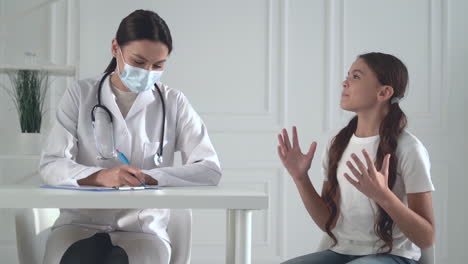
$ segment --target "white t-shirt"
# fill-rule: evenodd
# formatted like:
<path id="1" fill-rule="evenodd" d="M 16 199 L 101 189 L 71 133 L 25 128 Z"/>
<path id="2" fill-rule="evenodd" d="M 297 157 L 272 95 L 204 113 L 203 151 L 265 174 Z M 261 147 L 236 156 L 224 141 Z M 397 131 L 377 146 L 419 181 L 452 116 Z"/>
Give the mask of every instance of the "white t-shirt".
<path id="1" fill-rule="evenodd" d="M 378 210 L 377 204 L 362 193 L 349 183 L 343 175 L 345 172 L 354 179 L 356 179 L 345 163 L 349 160 L 355 164 L 351 157 L 352 152 L 356 154 L 367 167 L 362 150 L 366 149 L 375 160 L 376 155 L 380 140 L 379 136 L 360 138 L 353 135 L 338 164 L 337 173 L 337 178 L 341 195 L 340 204 L 340 213 L 335 227 L 332 231 L 338 240 L 338 244 L 330 249 L 338 253 L 350 255 L 368 255 L 378 253 L 378 249 L 384 244 L 374 232 L 374 225 Z M 430 163 L 428 153 L 422 143 L 413 135 L 407 131 L 403 131 L 399 138 L 396 152 L 397 158 L 397 178 L 393 190 L 396 195 L 404 204 L 408 205 L 407 198 L 407 193 L 420 193 L 434 190 L 430 175 Z M 420 249 L 403 234 L 395 224 L 393 232 L 393 249 L 392 254 L 415 260 L 419 260 L 421 253 Z M 330 142 L 325 151 L 322 161 L 322 174 L 327 181 L 328 165 L 328 153 Z"/>

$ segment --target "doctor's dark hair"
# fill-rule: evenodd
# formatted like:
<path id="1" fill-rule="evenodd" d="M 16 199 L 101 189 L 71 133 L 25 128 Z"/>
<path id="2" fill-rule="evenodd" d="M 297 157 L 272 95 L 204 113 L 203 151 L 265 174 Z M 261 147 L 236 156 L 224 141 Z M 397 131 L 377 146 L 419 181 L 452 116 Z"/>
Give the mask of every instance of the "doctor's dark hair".
<path id="1" fill-rule="evenodd" d="M 147 10 L 136 10 L 123 19 L 120 24 L 115 37 L 118 44 L 122 47 L 131 41 L 140 40 L 144 40 L 159 41 L 165 44 L 169 50 L 170 54 L 173 48 L 172 43 L 172 39 L 170 31 L 165 21 L 155 12 Z M 117 63 L 115 56 L 106 68 L 104 77 L 102 78 L 101 82 L 116 69 Z"/>
<path id="2" fill-rule="evenodd" d="M 380 142 L 377 150 L 376 161 L 376 168 L 380 171 L 385 154 L 391 154 L 389 169 L 388 185 L 392 191 L 396 180 L 397 168 L 397 160 L 396 151 L 398 138 L 407 125 L 407 118 L 398 103 L 390 103 L 393 98 L 403 98 L 405 93 L 408 82 L 408 71 L 406 67 L 399 59 L 392 55 L 381 53 L 366 53 L 358 56 L 358 59 L 362 59 L 374 73 L 381 85 L 387 85 L 392 87 L 394 91 L 393 97 L 388 101 L 389 107 L 389 111 L 382 121 L 379 130 Z M 326 223 L 325 229 L 328 234 L 334 241 L 334 246 L 339 242 L 331 231 L 331 227 L 338 217 L 339 214 L 337 204 L 341 198 L 337 177 L 337 172 L 338 164 L 352 136 L 356 130 L 359 117 L 355 116 L 333 139 L 329 149 L 328 162 L 328 172 L 327 174 L 330 186 L 324 193 L 322 198 L 327 205 L 330 215 Z M 385 243 L 380 249 L 388 248 L 384 253 L 390 253 L 393 248 L 393 229 L 394 223 L 390 216 L 378 205 L 378 212 L 376 220 L 374 224 L 374 231 L 379 238 Z"/>

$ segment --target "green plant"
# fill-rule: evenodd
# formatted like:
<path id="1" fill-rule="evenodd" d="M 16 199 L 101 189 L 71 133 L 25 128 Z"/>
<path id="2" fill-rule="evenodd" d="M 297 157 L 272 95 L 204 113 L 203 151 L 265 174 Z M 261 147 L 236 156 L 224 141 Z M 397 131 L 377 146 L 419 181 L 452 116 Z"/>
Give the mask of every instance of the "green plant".
<path id="1" fill-rule="evenodd" d="M 22 133 L 40 133 L 42 118 L 44 111 L 44 103 L 49 84 L 49 75 L 47 71 L 35 70 L 12 70 L 7 72 L 12 86 L 9 88 L 3 87 L 12 99 L 16 107 L 19 118 Z"/>

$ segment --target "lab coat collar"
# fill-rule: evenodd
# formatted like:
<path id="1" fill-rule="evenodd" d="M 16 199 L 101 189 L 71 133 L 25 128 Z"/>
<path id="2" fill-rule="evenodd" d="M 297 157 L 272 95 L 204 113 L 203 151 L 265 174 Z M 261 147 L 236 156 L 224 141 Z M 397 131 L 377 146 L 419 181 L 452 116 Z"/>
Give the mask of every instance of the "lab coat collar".
<path id="1" fill-rule="evenodd" d="M 110 84 L 110 74 L 106 79 L 103 84 L 102 91 L 102 95 L 101 99 L 104 105 L 110 110 L 114 117 L 120 120 L 124 121 L 123 117 L 118 106 L 116 102 L 115 96 L 111 89 Z M 145 108 L 149 104 L 155 101 L 154 91 L 155 93 L 155 87 L 151 88 L 153 89 L 139 93 L 128 113 L 125 119 L 127 120 L 137 113 Z M 158 83 L 159 87 L 162 85 Z"/>
<path id="2" fill-rule="evenodd" d="M 126 119 L 128 119 L 139 112 L 139 111 L 143 110 L 146 106 L 155 101 L 155 97 L 154 95 L 155 89 L 153 85 L 153 88 L 143 92 L 139 93 L 135 101 L 127 114 Z"/>
<path id="3" fill-rule="evenodd" d="M 101 103 L 112 113 L 113 119 L 117 119 L 120 124 L 120 121 L 123 121 L 123 117 L 118 106 L 116 102 L 115 96 L 111 89 L 110 84 L 110 76 L 112 75 L 109 75 L 102 84 Z"/>

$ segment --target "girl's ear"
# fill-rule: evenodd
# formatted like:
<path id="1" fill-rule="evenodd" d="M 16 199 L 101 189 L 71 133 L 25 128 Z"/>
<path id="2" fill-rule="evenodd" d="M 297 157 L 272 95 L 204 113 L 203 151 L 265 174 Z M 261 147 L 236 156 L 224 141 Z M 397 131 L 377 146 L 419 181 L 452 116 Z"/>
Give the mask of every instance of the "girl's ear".
<path id="1" fill-rule="evenodd" d="M 394 93 L 394 88 L 388 85 L 384 85 L 386 86 L 381 86 L 377 96 L 378 100 L 378 101 L 383 102 L 391 99 Z"/>

